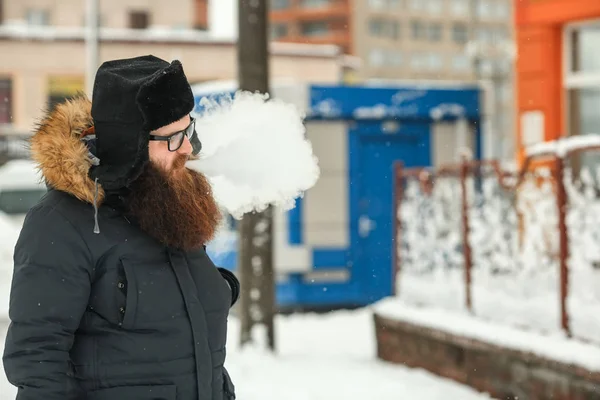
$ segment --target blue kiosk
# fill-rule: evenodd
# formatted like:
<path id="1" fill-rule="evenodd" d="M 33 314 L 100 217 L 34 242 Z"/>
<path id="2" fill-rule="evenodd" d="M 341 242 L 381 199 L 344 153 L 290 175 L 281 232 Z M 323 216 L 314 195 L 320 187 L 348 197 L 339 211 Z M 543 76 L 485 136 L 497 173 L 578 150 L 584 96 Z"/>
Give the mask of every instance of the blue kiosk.
<path id="1" fill-rule="evenodd" d="M 274 265 L 277 275 L 276 300 L 279 308 L 319 308 L 354 307 L 368 305 L 392 294 L 393 283 L 393 164 L 401 160 L 406 167 L 433 166 L 455 160 L 458 144 L 470 146 L 475 157 L 480 158 L 482 144 L 480 126 L 480 87 L 464 85 L 451 87 L 399 86 L 389 87 L 300 84 L 275 84 L 272 91 L 272 96 L 295 104 L 306 113 L 306 132 L 321 166 L 321 176 L 317 185 L 306 192 L 303 198 L 297 199 L 295 209 L 277 213 L 274 225 Z M 213 252 L 209 243 L 207 248 L 215 263 L 235 272 L 237 247 L 233 226 L 231 231 L 224 233 L 230 246 L 226 252 Z M 197 105 L 202 97 L 234 93 L 237 88 L 232 81 L 228 84 L 202 84 L 193 87 Z M 467 136 L 460 139 L 459 125 L 465 127 L 462 134 Z M 201 115 L 202 111 L 199 106 L 196 112 Z"/>

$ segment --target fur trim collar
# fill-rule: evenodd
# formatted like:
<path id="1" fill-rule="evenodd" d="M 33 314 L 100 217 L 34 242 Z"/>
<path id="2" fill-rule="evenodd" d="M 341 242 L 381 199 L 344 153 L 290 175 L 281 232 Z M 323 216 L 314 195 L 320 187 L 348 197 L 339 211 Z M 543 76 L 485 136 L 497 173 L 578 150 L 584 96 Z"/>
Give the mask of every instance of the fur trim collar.
<path id="1" fill-rule="evenodd" d="M 47 114 L 42 120 L 31 139 L 31 153 L 48 185 L 55 189 L 66 192 L 85 202 L 93 204 L 95 189 L 95 183 L 89 178 L 88 173 L 92 162 L 85 144 L 81 139 L 83 134 L 91 128 L 93 124 L 91 113 L 91 102 L 84 96 L 79 96 L 56 106 L 54 110 Z M 104 191 L 99 186 L 98 197 L 99 204 L 104 197 Z"/>

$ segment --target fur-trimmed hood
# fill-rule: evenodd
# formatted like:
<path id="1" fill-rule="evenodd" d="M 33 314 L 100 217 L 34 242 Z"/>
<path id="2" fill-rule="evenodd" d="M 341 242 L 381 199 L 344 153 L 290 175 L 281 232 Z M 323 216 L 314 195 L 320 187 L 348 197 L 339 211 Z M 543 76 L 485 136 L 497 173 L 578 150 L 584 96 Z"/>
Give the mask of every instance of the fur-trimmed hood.
<path id="1" fill-rule="evenodd" d="M 92 161 L 87 147 L 81 138 L 93 127 L 93 121 L 91 115 L 91 102 L 85 96 L 81 95 L 58 105 L 44 117 L 30 141 L 32 158 L 37 164 L 47 184 L 53 188 L 66 192 L 85 202 L 93 204 L 96 186 L 94 182 L 89 178 L 88 174 Z M 102 188 L 98 187 L 97 203 L 101 202 L 104 196 Z"/>

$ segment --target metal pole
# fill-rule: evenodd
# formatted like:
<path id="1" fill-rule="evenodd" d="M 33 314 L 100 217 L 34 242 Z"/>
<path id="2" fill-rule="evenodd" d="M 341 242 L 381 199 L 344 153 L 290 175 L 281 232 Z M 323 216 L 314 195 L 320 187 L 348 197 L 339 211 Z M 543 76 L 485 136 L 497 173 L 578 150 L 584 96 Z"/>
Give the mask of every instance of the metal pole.
<path id="1" fill-rule="evenodd" d="M 567 305 L 569 274 L 568 266 L 569 248 L 568 228 L 566 223 L 567 199 L 566 190 L 564 184 L 564 159 L 558 156 L 555 163 L 556 198 L 557 202 L 558 214 L 559 244 L 560 272 L 560 301 L 561 323 L 562 328 L 567 336 L 571 337 L 571 335 Z"/>
<path id="2" fill-rule="evenodd" d="M 469 208 L 467 184 L 467 180 L 470 167 L 467 157 L 463 156 L 461 168 L 460 179 L 462 203 L 462 231 L 463 249 L 465 273 L 465 294 L 466 308 L 470 313 L 472 310 L 471 279 L 472 265 L 472 253 L 469 239 L 470 231 L 468 214 Z"/>
<path id="3" fill-rule="evenodd" d="M 502 101 L 502 88 L 505 79 L 504 74 L 496 65 L 497 60 L 494 64 L 494 74 L 492 78 L 494 89 L 494 115 L 492 127 L 492 135 L 496 141 L 493 146 L 496 150 L 492 158 L 496 158 L 502 160 L 505 156 L 505 136 L 506 132 L 502 132 L 500 128 L 502 124 L 503 116 L 502 110 L 503 106 Z"/>
<path id="4" fill-rule="evenodd" d="M 401 271 L 401 266 L 402 230 L 401 207 L 404 191 L 403 184 L 404 186 L 404 167 L 402 161 L 396 161 L 394 165 L 393 183 L 394 187 L 394 201 L 393 212 L 394 220 L 393 227 L 394 227 L 392 243 L 392 256 L 393 264 L 392 269 L 393 273 L 392 278 L 392 295 L 397 296 L 397 284 L 398 276 Z"/>
<path id="5" fill-rule="evenodd" d="M 273 210 L 271 206 L 263 212 L 246 214 L 239 225 L 239 263 L 241 290 L 240 302 L 241 334 L 240 340 L 242 346 L 252 341 L 252 328 L 256 325 L 263 324 L 266 328 L 268 345 L 271 350 L 275 350 L 274 316 L 275 312 L 275 301 L 272 238 Z M 238 0 L 238 23 L 239 33 L 237 51 L 239 90 L 264 93 L 269 92 L 268 11 L 267 0 Z"/>
<path id="6" fill-rule="evenodd" d="M 86 0 L 86 17 L 85 36 L 86 58 L 86 92 L 90 99 L 92 95 L 94 81 L 96 72 L 99 65 L 99 29 L 98 25 L 99 19 L 99 9 L 98 0 Z"/>

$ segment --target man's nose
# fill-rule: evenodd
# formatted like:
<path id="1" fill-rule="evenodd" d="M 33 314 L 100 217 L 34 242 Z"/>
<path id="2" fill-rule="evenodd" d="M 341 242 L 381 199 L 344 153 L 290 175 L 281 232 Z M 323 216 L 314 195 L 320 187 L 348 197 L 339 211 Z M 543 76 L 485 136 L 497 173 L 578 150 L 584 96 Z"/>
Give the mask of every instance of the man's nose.
<path id="1" fill-rule="evenodd" d="M 182 145 L 180 147 L 177 152 L 180 154 L 184 155 L 188 155 L 188 156 L 192 154 L 193 149 L 188 137 L 187 138 L 187 134 L 184 138 Z"/>

